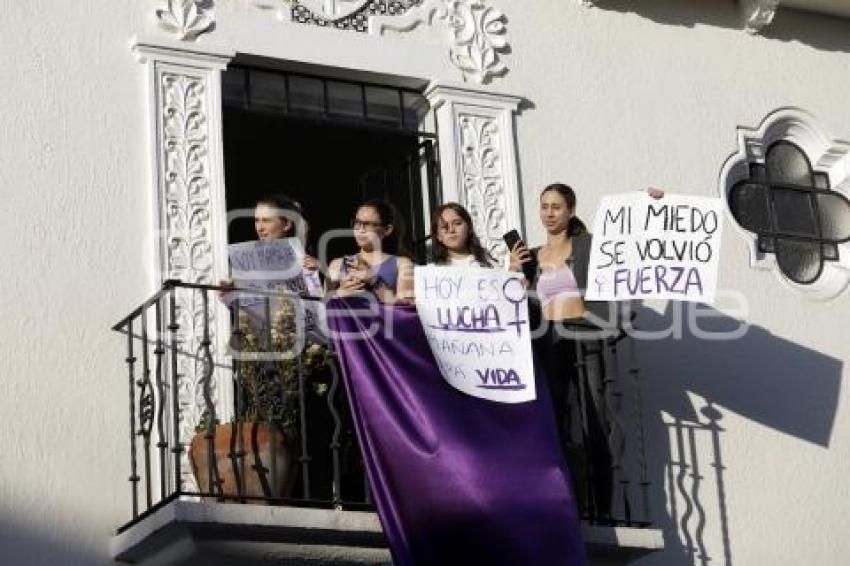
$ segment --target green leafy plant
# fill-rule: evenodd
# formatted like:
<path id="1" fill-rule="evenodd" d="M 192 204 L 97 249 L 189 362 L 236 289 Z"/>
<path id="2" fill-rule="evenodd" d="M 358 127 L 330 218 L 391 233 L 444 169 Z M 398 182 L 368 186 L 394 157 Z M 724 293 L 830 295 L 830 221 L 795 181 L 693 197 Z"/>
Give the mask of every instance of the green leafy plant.
<path id="1" fill-rule="evenodd" d="M 242 403 L 236 418 L 245 422 L 266 422 L 278 425 L 289 438 L 296 439 L 299 428 L 299 363 L 304 380 L 304 395 L 327 395 L 329 387 L 326 380 L 330 361 L 329 349 L 324 345 L 308 341 L 298 342 L 295 307 L 292 298 L 285 297 L 275 301 L 270 328 L 266 329 L 264 322 L 245 310 L 240 311 L 236 327 L 234 348 L 238 351 L 242 359 L 237 377 L 242 390 Z"/>

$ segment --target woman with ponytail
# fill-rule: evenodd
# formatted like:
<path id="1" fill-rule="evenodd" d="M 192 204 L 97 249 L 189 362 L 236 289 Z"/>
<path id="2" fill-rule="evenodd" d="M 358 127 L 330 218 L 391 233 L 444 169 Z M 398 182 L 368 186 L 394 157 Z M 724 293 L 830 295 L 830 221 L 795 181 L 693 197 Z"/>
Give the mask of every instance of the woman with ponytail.
<path id="1" fill-rule="evenodd" d="M 510 270 L 519 271 L 522 263 L 535 259 L 538 266 L 537 276 L 530 282 L 531 288 L 535 289 L 540 300 L 543 318 L 547 320 L 560 320 L 576 318 L 584 316 L 586 309 L 581 291 L 585 286 L 586 280 L 586 271 L 590 247 L 590 238 L 583 222 L 575 215 L 576 195 L 572 188 L 564 184 L 557 183 L 548 186 L 541 192 L 539 214 L 547 235 L 546 244 L 530 251 L 521 242 L 511 250 Z"/>
<path id="2" fill-rule="evenodd" d="M 563 450 L 572 476 L 581 512 L 600 519 L 610 516 L 613 485 L 613 457 L 608 441 L 609 424 L 604 419 L 604 342 L 619 325 L 618 311 L 605 302 L 588 302 L 584 300 L 591 246 L 591 236 L 583 222 L 576 215 L 576 194 L 570 186 L 558 183 L 547 186 L 541 193 L 539 215 L 547 235 L 545 245 L 530 250 L 520 241 L 511 251 L 510 270 L 519 271 L 524 262 L 537 260 L 537 274 L 529 284 L 530 305 L 539 304 L 542 328 L 535 328 L 534 350 L 546 373 L 551 392 Z M 649 196 L 660 199 L 664 192 L 650 188 Z"/>

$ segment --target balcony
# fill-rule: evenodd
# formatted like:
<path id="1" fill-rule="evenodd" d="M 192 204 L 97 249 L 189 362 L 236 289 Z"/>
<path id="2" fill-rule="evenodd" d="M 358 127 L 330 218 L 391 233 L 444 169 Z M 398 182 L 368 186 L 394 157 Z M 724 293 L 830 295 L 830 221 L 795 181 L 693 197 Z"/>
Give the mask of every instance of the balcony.
<path id="1" fill-rule="evenodd" d="M 371 499 L 333 347 L 316 348 L 297 341 L 280 348 L 280 334 L 272 324 L 251 330 L 249 309 L 272 321 L 280 300 L 294 297 L 270 293 L 257 296 L 249 308 L 236 301 L 229 312 L 217 298 L 220 288 L 167 281 L 163 288 L 114 327 L 123 337 L 127 362 L 130 518 L 111 540 L 115 561 L 130 564 L 305 564 L 391 564 L 390 554 Z M 581 394 L 601 396 L 601 417 L 611 452 L 610 489 L 600 491 L 600 480 L 582 464 L 575 473 L 583 535 L 592 564 L 621 564 L 663 547 L 661 532 L 652 528 L 649 511 L 638 369 L 630 355 L 631 341 L 623 334 L 605 341 L 579 345 L 577 368 L 583 372 L 595 356 L 606 356 L 606 373 L 592 391 L 582 387 Z M 565 456 L 569 462 L 588 462 L 595 447 L 589 444 Z M 296 298 L 309 306 L 291 313 L 300 337 L 312 298 Z M 274 386 L 264 385 L 264 370 L 274 366 Z M 298 355 L 279 356 L 287 348 Z"/>

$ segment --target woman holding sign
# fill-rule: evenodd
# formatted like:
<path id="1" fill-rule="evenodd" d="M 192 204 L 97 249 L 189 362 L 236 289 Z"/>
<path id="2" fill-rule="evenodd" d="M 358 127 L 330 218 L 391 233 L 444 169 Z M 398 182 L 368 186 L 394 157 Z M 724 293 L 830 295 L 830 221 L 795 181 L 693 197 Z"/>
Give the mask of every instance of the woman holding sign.
<path id="1" fill-rule="evenodd" d="M 450 202 L 442 205 L 436 209 L 432 215 L 431 232 L 434 237 L 432 256 L 434 264 L 456 267 L 482 267 L 489 268 L 493 266 L 493 259 L 484 248 L 474 231 L 471 217 L 468 211 L 460 204 L 454 202 Z"/>
<path id="2" fill-rule="evenodd" d="M 279 194 L 264 196 L 256 202 L 254 212 L 254 223 L 258 241 L 264 241 L 290 239 L 290 246 L 295 246 L 294 252 L 297 256 L 301 256 L 303 287 L 303 291 L 311 295 L 321 294 L 321 286 L 318 271 L 319 267 L 317 259 L 305 253 L 307 224 L 299 203 L 284 195 Z M 234 287 L 234 279 L 228 278 L 220 282 L 219 286 L 228 289 Z M 226 290 L 220 296 L 225 303 L 229 304 L 231 298 Z"/>
<path id="3" fill-rule="evenodd" d="M 612 312 L 607 303 L 584 301 L 591 246 L 591 237 L 582 221 L 575 215 L 576 195 L 572 188 L 563 184 L 551 184 L 540 195 L 539 216 L 547 235 L 546 244 L 530 250 L 520 241 L 512 247 L 510 258 L 510 270 L 521 271 L 523 262 L 537 263 L 536 273 L 529 284 L 531 298 L 539 301 L 545 331 L 537 331 L 534 346 L 539 360 L 543 363 L 550 386 L 562 444 L 569 468 L 574 477 L 578 499 L 593 516 L 603 518 L 611 514 L 614 457 L 608 443 L 609 424 L 604 418 L 604 337 L 600 338 L 599 328 L 618 328 L 617 310 Z M 661 198 L 664 192 L 651 188 L 648 193 L 654 198 Z"/>
<path id="4" fill-rule="evenodd" d="M 357 254 L 334 259 L 329 266 L 328 290 L 337 290 L 338 295 L 350 295 L 366 291 L 372 292 L 382 303 L 409 302 L 413 295 L 413 263 L 406 255 L 401 241 L 402 233 L 402 220 L 390 204 L 382 200 L 374 199 L 364 203 L 357 208 L 352 224 L 354 237 L 359 249 Z"/>

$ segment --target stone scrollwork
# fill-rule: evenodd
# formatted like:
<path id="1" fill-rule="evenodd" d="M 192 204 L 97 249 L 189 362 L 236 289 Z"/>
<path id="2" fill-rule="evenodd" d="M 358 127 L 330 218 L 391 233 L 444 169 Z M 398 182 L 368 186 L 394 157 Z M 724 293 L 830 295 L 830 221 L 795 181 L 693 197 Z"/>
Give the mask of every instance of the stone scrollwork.
<path id="1" fill-rule="evenodd" d="M 169 0 L 164 8 L 156 10 L 156 17 L 160 26 L 167 31 L 174 33 L 182 40 L 191 41 L 214 27 L 214 14 L 209 0 Z"/>
<path id="2" fill-rule="evenodd" d="M 450 55 L 453 64 L 463 72 L 465 77 L 479 83 L 486 83 L 490 77 L 503 75 L 507 69 L 498 54 L 507 48 L 505 16 L 497 9 L 485 6 L 481 1 L 454 0 L 448 3 L 448 14 L 446 20 L 452 30 L 454 43 Z"/>
<path id="3" fill-rule="evenodd" d="M 452 62 L 463 74 L 465 80 L 485 84 L 495 77 L 501 76 L 508 71 L 501 56 L 509 50 L 506 17 L 499 9 L 487 6 L 483 0 L 430 0 L 417 9 L 410 11 L 402 17 L 384 20 L 377 25 L 377 31 L 380 35 L 387 30 L 408 31 L 423 23 L 432 25 L 436 22 L 441 22 L 448 28 L 451 45 L 449 55 Z"/>
<path id="4" fill-rule="evenodd" d="M 468 115 L 462 115 L 459 119 L 461 139 L 462 188 L 461 199 L 469 209 L 476 231 L 484 246 L 494 258 L 500 259 L 504 257 L 506 249 L 501 236 L 507 231 L 505 195 L 498 120 L 491 117 Z"/>
<path id="5" fill-rule="evenodd" d="M 166 278 L 192 283 L 213 284 L 213 246 L 211 232 L 209 158 L 209 138 L 207 81 L 205 77 L 164 71 L 160 77 L 161 121 L 162 134 L 160 155 L 164 186 L 163 219 L 165 234 L 164 258 Z M 214 310 L 211 306 L 212 298 L 205 302 L 201 292 L 179 288 L 176 295 L 178 332 L 177 337 L 179 388 L 177 392 L 180 406 L 180 440 L 185 443 L 192 439 L 196 424 L 200 422 L 206 404 L 205 393 L 215 395 L 210 356 L 213 352 L 215 341 L 203 343 L 205 325 L 212 336 L 215 327 Z M 183 477 L 184 483 L 193 481 L 190 472 Z"/>

